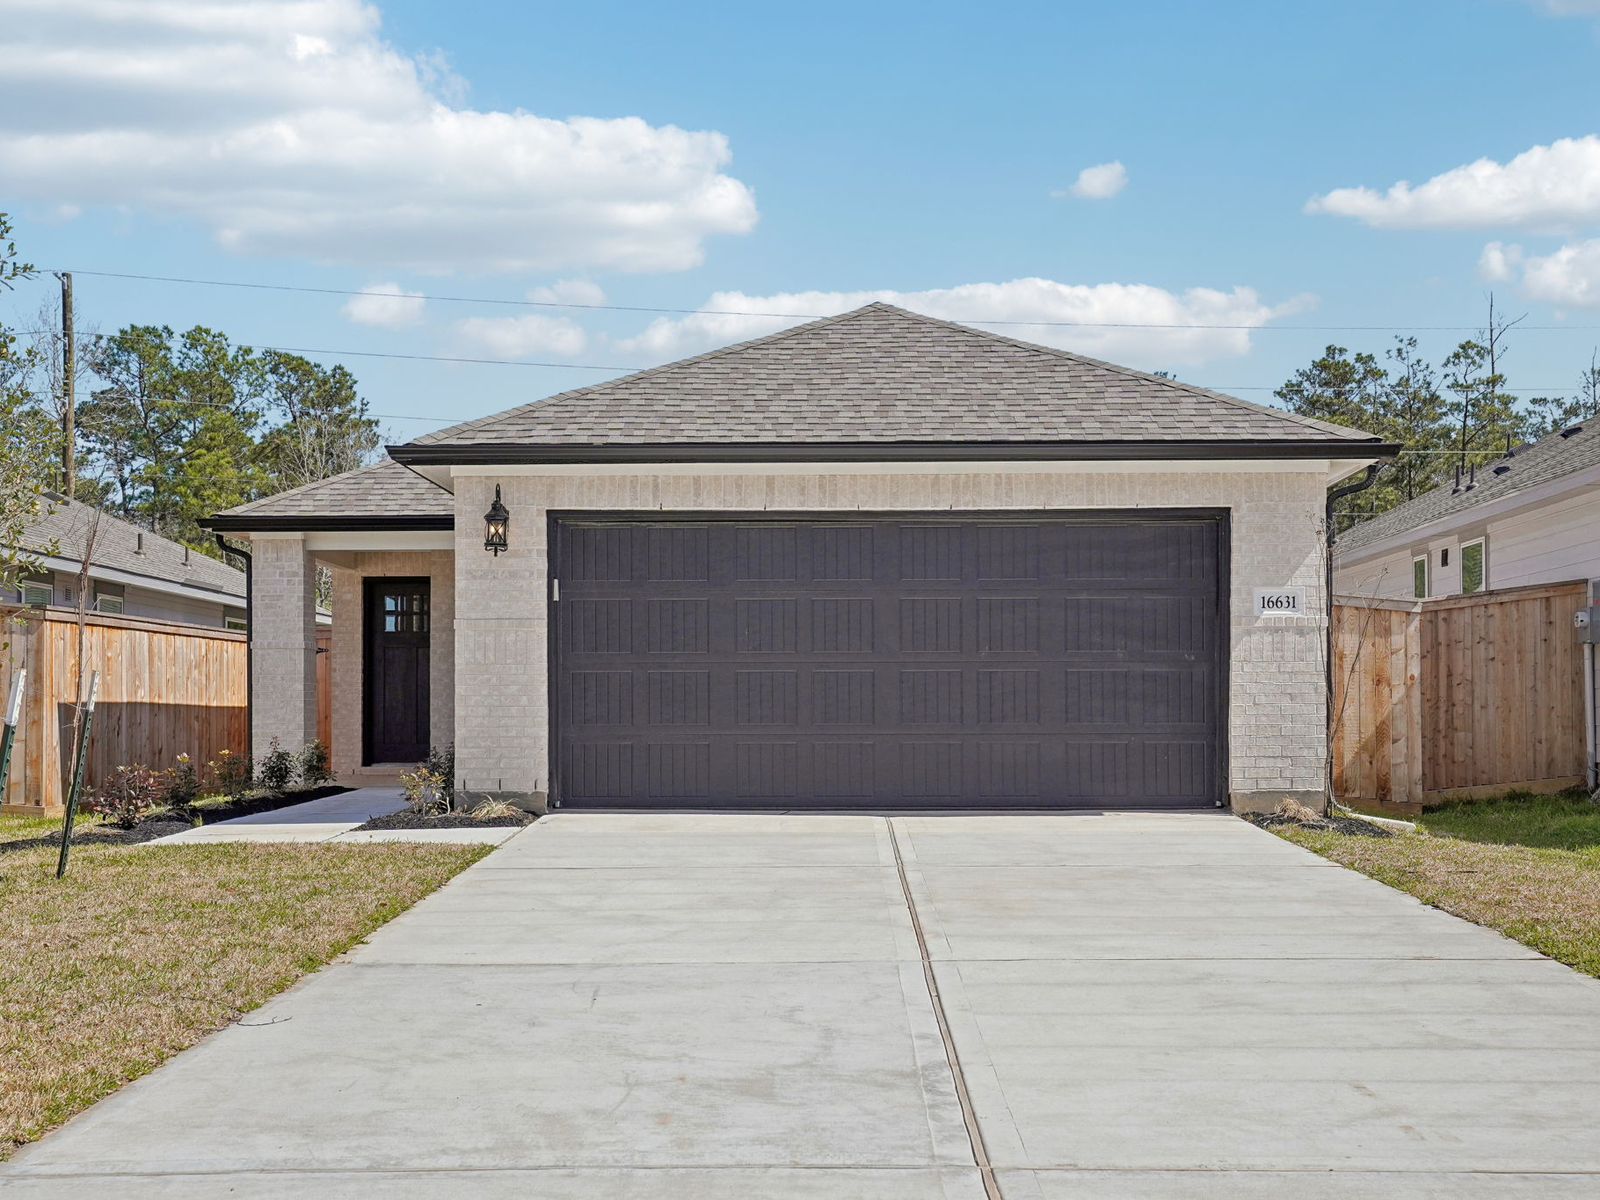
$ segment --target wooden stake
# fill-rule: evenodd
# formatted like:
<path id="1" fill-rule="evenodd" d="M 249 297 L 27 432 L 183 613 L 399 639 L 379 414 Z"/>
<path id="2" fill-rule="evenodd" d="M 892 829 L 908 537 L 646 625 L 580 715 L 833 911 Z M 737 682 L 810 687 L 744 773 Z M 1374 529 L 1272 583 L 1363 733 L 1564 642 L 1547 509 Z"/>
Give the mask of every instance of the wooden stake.
<path id="1" fill-rule="evenodd" d="M 56 876 L 59 880 L 65 873 L 75 816 L 83 779 L 87 748 L 92 726 L 98 675 L 97 671 L 91 673 L 85 705 L 81 720 L 72 781 L 67 801 Z"/>

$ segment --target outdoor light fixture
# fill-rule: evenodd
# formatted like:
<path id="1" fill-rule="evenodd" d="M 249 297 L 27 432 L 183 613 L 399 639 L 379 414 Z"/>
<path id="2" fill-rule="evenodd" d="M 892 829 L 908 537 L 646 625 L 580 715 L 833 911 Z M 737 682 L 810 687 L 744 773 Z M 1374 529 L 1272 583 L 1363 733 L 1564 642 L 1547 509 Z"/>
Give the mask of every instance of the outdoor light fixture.
<path id="1" fill-rule="evenodd" d="M 485 533 L 484 548 L 497 557 L 503 551 L 508 550 L 508 534 L 509 512 L 502 502 L 500 485 L 496 484 L 494 501 L 485 515 Z"/>

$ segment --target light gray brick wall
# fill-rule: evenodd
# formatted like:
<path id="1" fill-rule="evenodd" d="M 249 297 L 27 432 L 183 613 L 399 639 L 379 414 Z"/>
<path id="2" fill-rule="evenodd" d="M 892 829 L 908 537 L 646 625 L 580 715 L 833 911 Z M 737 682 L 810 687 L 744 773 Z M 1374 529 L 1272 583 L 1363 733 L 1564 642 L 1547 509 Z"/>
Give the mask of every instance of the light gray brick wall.
<path id="1" fill-rule="evenodd" d="M 373 577 L 430 577 L 430 639 L 429 643 L 430 743 L 439 748 L 452 742 L 455 735 L 455 608 L 454 553 L 442 551 L 373 551 L 350 554 L 342 565 L 332 566 L 334 620 L 331 643 L 331 761 L 334 774 L 341 779 L 354 777 L 363 766 L 364 634 L 364 580 Z"/>
<path id="2" fill-rule="evenodd" d="M 627 474 L 457 477 L 456 740 L 459 772 L 472 790 L 542 792 L 548 787 L 547 662 L 547 516 L 550 510 L 681 511 L 875 511 L 1136 508 L 1225 508 L 1231 510 L 1231 578 L 1229 746 L 1230 786 L 1235 793 L 1320 792 L 1324 789 L 1324 619 L 1320 616 L 1255 618 L 1253 588 L 1303 586 L 1310 614 L 1323 612 L 1321 532 L 1325 482 L 1320 472 L 1122 472 L 1070 467 L 1042 472 L 975 471 L 960 473 Z M 509 552 L 495 558 L 482 549 L 482 518 L 497 482 L 512 514 Z"/>
<path id="3" fill-rule="evenodd" d="M 271 740 L 276 737 L 284 750 L 297 751 L 316 736 L 314 566 L 301 537 L 257 537 L 252 538 L 251 605 L 252 635 L 251 721 L 253 753 L 258 759 L 269 751 Z"/>

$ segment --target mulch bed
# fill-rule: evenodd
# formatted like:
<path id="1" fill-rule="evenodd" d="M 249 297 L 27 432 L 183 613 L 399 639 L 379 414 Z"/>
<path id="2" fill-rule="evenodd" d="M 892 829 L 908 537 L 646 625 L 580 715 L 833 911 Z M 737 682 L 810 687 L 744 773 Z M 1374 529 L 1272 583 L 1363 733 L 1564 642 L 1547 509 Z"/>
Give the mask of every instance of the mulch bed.
<path id="1" fill-rule="evenodd" d="M 499 817 L 477 818 L 462 813 L 425 816 L 404 809 L 396 813 L 372 818 L 356 828 L 360 830 L 412 830 L 499 827 L 522 827 L 537 819 L 535 814 L 526 812 Z"/>
<path id="2" fill-rule="evenodd" d="M 195 811 L 202 826 L 240 817 L 258 814 L 347 792 L 354 789 L 337 785 L 325 785 L 317 787 L 287 792 L 234 798 L 224 805 L 208 805 Z"/>
<path id="3" fill-rule="evenodd" d="M 116 846 L 138 845 L 195 827 L 191 821 L 175 818 L 164 812 L 144 820 L 131 829 L 125 830 L 98 823 L 92 814 L 80 812 L 73 833 L 73 844 Z M 284 793 L 241 797 L 220 805 L 209 805 L 195 811 L 200 824 L 208 825 L 238 817 L 262 813 L 353 790 L 339 785 L 329 785 Z M 18 840 L 0 841 L 0 854 L 50 845 L 59 845 L 60 835 L 58 830 L 44 835 Z"/>
<path id="4" fill-rule="evenodd" d="M 187 822 L 162 819 L 152 819 L 141 822 L 132 829 L 124 830 L 106 825 L 75 825 L 72 841 L 74 845 L 107 845 L 116 846 L 137 845 L 193 827 Z M 49 845 L 56 846 L 60 844 L 60 835 L 57 831 L 49 834 L 27 839 L 0 842 L 0 853 L 7 853 Z"/>
<path id="5" fill-rule="evenodd" d="M 1313 820 L 1302 820 L 1283 814 L 1274 813 L 1270 814 L 1247 814 L 1246 819 L 1260 827 L 1291 826 L 1302 829 L 1388 839 L 1396 835 L 1393 830 L 1359 819 L 1340 816 L 1320 817 Z"/>

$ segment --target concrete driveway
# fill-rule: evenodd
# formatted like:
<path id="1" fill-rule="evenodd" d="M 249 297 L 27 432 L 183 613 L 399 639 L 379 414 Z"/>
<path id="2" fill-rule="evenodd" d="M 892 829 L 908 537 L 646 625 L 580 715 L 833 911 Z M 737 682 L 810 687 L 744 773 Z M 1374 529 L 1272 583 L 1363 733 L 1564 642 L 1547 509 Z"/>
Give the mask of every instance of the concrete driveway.
<path id="1" fill-rule="evenodd" d="M 1221 814 L 1039 817 L 556 816 L 537 823 L 332 966 L 20 1153 L 0 1174 L 0 1191 L 23 1200 L 46 1197 L 469 1197 L 909 1200 L 1353 1197 L 1594 1197 L 1600 1189 L 1600 984 Z"/>

